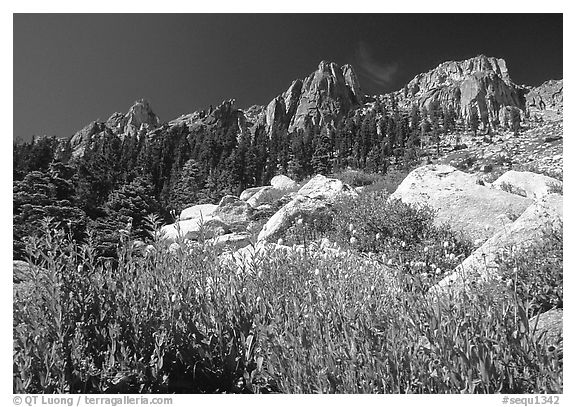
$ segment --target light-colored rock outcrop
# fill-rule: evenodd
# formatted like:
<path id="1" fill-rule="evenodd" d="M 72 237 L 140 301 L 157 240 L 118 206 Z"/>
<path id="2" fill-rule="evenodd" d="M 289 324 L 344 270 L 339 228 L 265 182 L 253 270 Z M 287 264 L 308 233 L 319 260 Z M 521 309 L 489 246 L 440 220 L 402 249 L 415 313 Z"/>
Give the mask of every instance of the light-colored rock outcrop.
<path id="1" fill-rule="evenodd" d="M 176 222 L 172 224 L 166 225 L 161 228 L 161 234 L 162 238 L 169 242 L 180 239 L 191 240 L 196 240 L 202 237 L 206 239 L 225 234 L 229 232 L 229 226 L 217 217 L 207 217 L 203 218 L 194 218 Z"/>
<path id="2" fill-rule="evenodd" d="M 226 196 L 222 197 L 218 204 L 218 207 L 222 207 L 230 203 L 233 203 L 239 200 L 239 197 L 238 197 L 234 195 L 224 195 Z"/>
<path id="3" fill-rule="evenodd" d="M 258 241 L 269 241 L 277 239 L 282 233 L 290 227 L 297 218 L 301 218 L 305 220 L 311 220 L 317 218 L 322 217 L 331 204 L 339 197 L 343 195 L 357 196 L 356 191 L 348 185 L 337 179 L 328 178 L 322 175 L 318 175 L 313 178 L 299 190 L 294 198 L 280 209 L 269 219 L 260 232 L 258 237 Z"/>
<path id="4" fill-rule="evenodd" d="M 218 205 L 210 204 L 195 205 L 182 211 L 177 222 L 162 227 L 161 232 L 163 238 L 169 241 L 173 241 L 179 238 L 195 240 L 201 237 L 206 239 L 227 234 L 232 231 L 245 231 L 250 219 L 252 208 L 245 202 L 236 197 L 230 195 L 223 197 Z"/>
<path id="5" fill-rule="evenodd" d="M 497 279 L 499 274 L 498 258 L 504 253 L 525 248 L 539 241 L 547 231 L 561 231 L 563 222 L 563 207 L 562 196 L 556 195 L 551 195 L 534 203 L 513 223 L 500 230 L 462 262 L 453 272 L 438 283 L 435 289 L 439 292 L 446 289 L 452 291 L 461 289 L 469 284 Z"/>
<path id="6" fill-rule="evenodd" d="M 530 327 L 534 334 L 535 339 L 540 341 L 543 345 L 548 347 L 548 352 L 558 352 L 563 353 L 563 309 L 551 309 L 537 316 L 535 316 L 530 319 Z"/>
<path id="7" fill-rule="evenodd" d="M 243 191 L 240 195 L 240 200 L 247 201 L 255 194 L 261 190 L 265 188 L 267 188 L 267 186 L 260 186 L 262 187 L 257 187 L 249 188 Z"/>
<path id="8" fill-rule="evenodd" d="M 285 205 L 269 219 L 260 232 L 258 236 L 258 241 L 268 241 L 275 240 L 286 230 L 291 226 L 296 219 L 300 217 L 307 220 L 314 218 L 321 217 L 324 212 L 328 207 L 328 202 L 320 199 L 315 199 L 299 195 Z"/>
<path id="9" fill-rule="evenodd" d="M 229 226 L 229 228 L 237 230 L 244 230 L 250 220 L 250 217 L 253 211 L 252 207 L 247 203 L 235 197 L 228 196 L 222 199 L 219 205 L 212 213 L 213 216 L 219 219 Z"/>
<path id="10" fill-rule="evenodd" d="M 278 190 L 271 186 L 265 186 L 252 195 L 246 202 L 249 205 L 254 208 L 264 204 L 269 204 L 282 197 L 284 191 Z"/>
<path id="11" fill-rule="evenodd" d="M 320 174 L 315 176 L 301 188 L 298 190 L 297 194 L 303 196 L 313 199 L 320 199 L 331 203 L 338 197 L 343 194 L 347 194 L 355 196 L 357 195 L 356 191 L 350 186 L 342 182 L 341 180 L 333 178 L 328 178 Z"/>
<path id="12" fill-rule="evenodd" d="M 270 184 L 272 187 L 278 190 L 292 190 L 296 188 L 297 187 L 297 183 L 295 181 L 288 177 L 284 175 L 276 175 L 271 179 Z"/>
<path id="13" fill-rule="evenodd" d="M 479 239 L 484 241 L 492 236 L 498 231 L 509 225 L 523 213 L 527 207 L 532 204 L 532 200 L 478 184 L 475 176 L 459 171 L 453 167 L 446 165 L 427 165 L 416 169 L 407 176 L 389 199 L 399 199 L 404 203 L 420 205 L 426 205 L 436 211 L 435 223 L 440 226 L 447 223 L 453 230 L 462 232 L 473 241 Z"/>
<path id="14" fill-rule="evenodd" d="M 181 221 L 192 219 L 209 218 L 218 207 L 218 205 L 210 204 L 202 204 L 200 205 L 196 205 L 183 209 L 180 214 L 179 219 Z"/>
<path id="15" fill-rule="evenodd" d="M 505 173 L 492 183 L 492 186 L 499 189 L 529 198 L 536 199 L 543 197 L 552 193 L 556 190 L 562 190 L 563 182 L 551 177 L 527 171 L 516 171 L 512 170 Z"/>

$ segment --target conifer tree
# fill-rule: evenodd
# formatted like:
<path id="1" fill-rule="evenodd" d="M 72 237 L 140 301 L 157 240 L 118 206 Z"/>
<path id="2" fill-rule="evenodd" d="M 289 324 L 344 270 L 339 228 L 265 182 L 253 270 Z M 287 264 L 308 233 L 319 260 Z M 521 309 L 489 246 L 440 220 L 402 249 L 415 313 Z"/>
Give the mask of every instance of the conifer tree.
<path id="1" fill-rule="evenodd" d="M 331 154 L 331 145 L 327 127 L 325 125 L 321 131 L 316 144 L 312 158 L 312 166 L 314 174 L 319 174 L 328 175 L 332 171 Z"/>
<path id="2" fill-rule="evenodd" d="M 512 107 L 510 113 L 510 122 L 511 128 L 514 133 L 514 136 L 518 136 L 519 133 L 521 128 L 521 118 L 519 110 L 516 108 Z"/>
<path id="3" fill-rule="evenodd" d="M 202 175 L 200 167 L 197 161 L 193 159 L 189 159 L 185 164 L 180 173 L 178 181 L 173 185 L 171 196 L 171 208 L 180 211 L 186 207 L 196 203 L 199 198 L 199 194 L 203 187 Z"/>
<path id="4" fill-rule="evenodd" d="M 469 125 L 475 137 L 477 134 L 479 124 L 479 120 L 477 112 L 473 107 L 470 112 Z"/>

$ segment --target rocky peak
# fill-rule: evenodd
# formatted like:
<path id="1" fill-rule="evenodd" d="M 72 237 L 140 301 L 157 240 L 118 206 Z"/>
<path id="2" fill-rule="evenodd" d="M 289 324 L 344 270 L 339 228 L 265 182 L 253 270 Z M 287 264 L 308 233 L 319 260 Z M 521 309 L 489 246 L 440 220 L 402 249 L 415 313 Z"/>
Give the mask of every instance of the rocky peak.
<path id="1" fill-rule="evenodd" d="M 530 110 L 531 114 L 548 119 L 555 120 L 562 119 L 563 115 L 563 80 L 549 80 L 538 86 L 529 90 L 526 96 L 526 107 Z"/>
<path id="2" fill-rule="evenodd" d="M 121 113 L 117 112 L 115 112 L 110 116 L 106 122 L 106 127 L 114 131 L 114 130 L 122 132 L 126 123 L 125 115 Z"/>
<path id="3" fill-rule="evenodd" d="M 345 81 L 347 85 L 350 89 L 355 98 L 357 103 L 361 103 L 364 101 L 364 97 L 361 91 L 359 81 L 354 71 L 352 65 L 347 64 L 342 67 L 342 71 Z"/>
<path id="4" fill-rule="evenodd" d="M 309 121 L 317 125 L 338 121 L 352 109 L 360 104 L 363 100 L 358 79 L 352 67 L 348 65 L 341 67 L 337 63 L 326 61 L 321 61 L 316 70 L 303 80 L 298 79 L 292 82 L 286 92 L 272 100 L 266 108 L 265 120 L 268 133 L 271 134 L 272 129 L 282 126 L 290 131 L 304 128 Z"/>
<path id="5" fill-rule="evenodd" d="M 134 103 L 125 116 L 126 126 L 126 132 L 139 131 L 143 127 L 155 128 L 159 126 L 160 120 L 152 110 L 148 101 L 144 99 L 140 99 Z"/>
<path id="6" fill-rule="evenodd" d="M 301 79 L 296 79 L 298 80 L 293 81 L 291 85 L 288 89 L 283 95 L 284 102 L 286 109 L 286 113 L 289 117 L 293 117 L 298 106 L 298 104 L 302 90 L 303 82 Z"/>
<path id="7" fill-rule="evenodd" d="M 499 122 L 502 110 L 509 106 L 524 109 L 522 90 L 512 82 L 504 59 L 479 55 L 479 56 L 461 61 L 448 61 L 425 73 L 419 74 L 406 85 L 401 95 L 408 103 L 416 103 L 421 106 L 427 107 L 434 102 L 438 102 L 444 107 L 453 107 L 465 120 L 469 120 L 473 110 L 484 124 Z"/>
<path id="8" fill-rule="evenodd" d="M 97 121 L 93 121 L 86 126 L 82 129 L 75 133 L 71 138 L 69 144 L 70 144 L 71 156 L 75 158 L 83 156 L 84 153 L 87 147 L 94 136 L 106 130 L 104 124 Z"/>
<path id="9" fill-rule="evenodd" d="M 240 112 L 235 105 L 235 99 L 229 99 L 224 101 L 219 105 L 215 108 L 211 106 L 210 107 L 208 114 L 204 122 L 209 125 L 216 124 L 221 127 L 227 127 L 238 121 L 238 116 Z"/>

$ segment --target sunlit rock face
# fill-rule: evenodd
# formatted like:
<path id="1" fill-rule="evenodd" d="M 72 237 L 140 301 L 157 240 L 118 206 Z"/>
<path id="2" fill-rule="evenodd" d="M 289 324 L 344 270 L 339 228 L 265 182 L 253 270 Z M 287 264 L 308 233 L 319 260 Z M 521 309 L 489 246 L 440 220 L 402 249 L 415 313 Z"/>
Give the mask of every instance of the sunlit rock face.
<path id="1" fill-rule="evenodd" d="M 340 66 L 333 62 L 321 61 L 316 71 L 303 80 L 299 79 L 295 80 L 285 92 L 274 99 L 267 105 L 265 115 L 266 127 L 269 135 L 275 130 L 281 128 L 291 131 L 304 128 L 309 124 L 321 125 L 325 123 L 338 122 L 351 110 L 360 106 L 364 99 L 358 79 L 351 65 Z"/>
<path id="2" fill-rule="evenodd" d="M 432 104 L 437 102 L 444 108 L 452 107 L 464 120 L 469 121 L 473 111 L 477 113 L 480 122 L 494 124 L 499 122 L 502 109 L 508 106 L 516 107 L 525 110 L 524 90 L 512 82 L 504 59 L 481 55 L 476 57 L 461 61 L 448 61 L 429 71 L 418 75 L 409 82 L 399 94 L 404 101 L 411 103 L 416 103 L 421 107 L 429 108 Z"/>

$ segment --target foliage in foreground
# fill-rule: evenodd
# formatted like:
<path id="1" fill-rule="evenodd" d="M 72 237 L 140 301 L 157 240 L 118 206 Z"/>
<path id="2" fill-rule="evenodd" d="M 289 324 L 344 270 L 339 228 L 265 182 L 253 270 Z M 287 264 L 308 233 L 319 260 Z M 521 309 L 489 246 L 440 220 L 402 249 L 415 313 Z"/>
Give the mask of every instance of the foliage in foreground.
<path id="1" fill-rule="evenodd" d="M 325 218 L 318 218 L 300 225 L 296 224 L 289 229 L 286 238 L 288 244 L 303 244 L 327 236 L 338 246 L 352 252 L 362 253 L 387 265 L 399 268 L 406 277 L 419 285 L 419 289 L 425 291 L 451 271 L 473 251 L 472 243 L 460 233 L 451 230 L 448 225 L 435 225 L 434 220 L 435 213 L 430 208 L 413 206 L 397 200 L 388 200 L 389 195 L 386 189 L 376 189 L 361 193 L 357 198 L 346 197 L 339 200 Z"/>
<path id="2" fill-rule="evenodd" d="M 381 264 L 353 254 L 328 259 L 306 253 L 274 252 L 252 265 L 253 273 L 243 272 L 229 263 L 219 261 L 216 251 L 205 245 L 185 246 L 171 251 L 158 242 L 145 254 L 134 249 L 129 236 L 125 236 L 118 254 L 118 264 L 96 260 L 91 245 L 78 246 L 62 233 L 47 225 L 43 238 L 29 240 L 27 248 L 34 275 L 30 281 L 14 286 L 14 392 L 189 392 L 390 393 L 427 393 L 562 392 L 562 356 L 538 342 L 528 328 L 527 305 L 513 296 L 494 298 L 489 293 L 475 292 L 444 302 L 429 297 L 414 285 L 405 284 L 406 275 L 398 268 L 387 271 Z"/>

